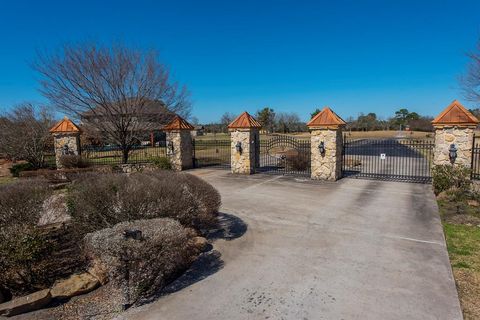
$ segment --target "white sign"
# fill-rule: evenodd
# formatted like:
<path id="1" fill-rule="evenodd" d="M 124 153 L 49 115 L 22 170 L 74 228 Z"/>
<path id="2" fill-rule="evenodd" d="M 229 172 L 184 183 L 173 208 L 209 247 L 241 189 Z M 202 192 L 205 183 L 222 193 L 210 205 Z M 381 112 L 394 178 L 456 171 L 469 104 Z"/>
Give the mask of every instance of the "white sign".
<path id="1" fill-rule="evenodd" d="M 380 153 L 380 158 L 381 160 L 385 160 L 386 158 L 386 154 L 382 153 L 381 155 Z"/>

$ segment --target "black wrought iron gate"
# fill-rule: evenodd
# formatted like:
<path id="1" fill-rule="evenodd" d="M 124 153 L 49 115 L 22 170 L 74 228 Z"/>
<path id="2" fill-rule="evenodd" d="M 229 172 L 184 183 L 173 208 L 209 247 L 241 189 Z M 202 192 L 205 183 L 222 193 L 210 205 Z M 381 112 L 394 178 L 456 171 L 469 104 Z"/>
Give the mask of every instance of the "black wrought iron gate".
<path id="1" fill-rule="evenodd" d="M 265 173 L 286 175 L 290 175 L 310 177 L 311 171 L 311 163 L 310 159 L 311 153 L 310 144 L 310 140 L 296 138 L 289 136 L 280 135 L 271 138 L 261 139 L 257 151 L 259 155 L 258 167 L 256 168 L 256 172 Z"/>
<path id="2" fill-rule="evenodd" d="M 428 139 L 422 140 L 394 138 L 382 139 L 351 139 L 344 136 L 343 152 L 342 177 L 348 177 L 411 182 L 428 183 L 431 181 L 431 167 L 433 159 L 433 152 L 434 144 L 433 140 Z"/>
<path id="3" fill-rule="evenodd" d="M 231 154 L 231 140 L 202 140 L 192 139 L 193 159 L 193 164 L 195 168 L 207 167 L 226 168 L 230 168 Z"/>

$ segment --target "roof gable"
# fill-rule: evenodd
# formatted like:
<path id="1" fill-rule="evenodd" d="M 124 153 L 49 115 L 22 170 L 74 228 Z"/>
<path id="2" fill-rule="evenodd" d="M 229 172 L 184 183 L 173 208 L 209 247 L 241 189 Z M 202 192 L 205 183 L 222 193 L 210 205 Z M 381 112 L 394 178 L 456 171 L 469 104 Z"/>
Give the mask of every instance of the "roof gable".
<path id="1" fill-rule="evenodd" d="M 326 107 L 311 119 L 307 124 L 308 128 L 319 127 L 337 127 L 341 126 L 346 125 L 346 122 L 328 107 Z"/>
<path id="2" fill-rule="evenodd" d="M 262 126 L 256 119 L 247 112 L 244 112 L 240 115 L 228 125 L 228 128 L 231 129 L 252 128 L 261 128 Z"/>
<path id="3" fill-rule="evenodd" d="M 176 115 L 171 122 L 164 127 L 164 130 L 168 130 L 166 131 L 173 130 L 194 130 L 195 128 L 189 123 L 184 119 L 177 115 Z"/>
<path id="4" fill-rule="evenodd" d="M 50 129 L 50 133 L 74 133 L 79 132 L 81 131 L 79 127 L 72 122 L 71 120 L 66 117 L 64 117 L 64 119 L 60 121 L 56 124 Z"/>
<path id="5" fill-rule="evenodd" d="M 438 115 L 432 122 L 433 125 L 477 125 L 480 121 L 457 100 L 454 100 L 451 104 Z"/>

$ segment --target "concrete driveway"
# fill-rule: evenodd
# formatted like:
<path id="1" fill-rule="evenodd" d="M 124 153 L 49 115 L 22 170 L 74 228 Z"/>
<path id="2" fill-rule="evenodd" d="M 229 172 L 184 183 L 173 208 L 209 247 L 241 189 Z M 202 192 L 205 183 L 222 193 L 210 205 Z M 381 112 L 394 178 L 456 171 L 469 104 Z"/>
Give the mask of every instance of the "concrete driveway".
<path id="1" fill-rule="evenodd" d="M 204 170 L 190 171 L 212 183 L 221 193 L 223 201 L 222 216 L 226 231 L 213 236 L 213 250 L 206 254 L 191 270 L 168 289 L 167 293 L 154 302 L 131 310 L 121 317 L 127 319 L 334 319 L 462 319 L 461 312 L 434 197 L 430 185 L 347 179 L 335 183 L 317 182 L 265 175 L 233 176 L 226 171 Z"/>

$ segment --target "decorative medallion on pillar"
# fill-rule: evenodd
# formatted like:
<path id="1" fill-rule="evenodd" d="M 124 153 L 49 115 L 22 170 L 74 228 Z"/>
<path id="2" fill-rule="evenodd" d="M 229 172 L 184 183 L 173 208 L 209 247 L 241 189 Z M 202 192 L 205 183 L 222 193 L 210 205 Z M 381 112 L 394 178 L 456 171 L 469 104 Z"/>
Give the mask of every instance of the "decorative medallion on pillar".
<path id="1" fill-rule="evenodd" d="M 167 151 L 167 156 L 169 159 L 174 170 L 179 171 L 192 168 L 193 166 L 193 160 L 192 141 L 191 132 L 195 128 L 184 119 L 177 115 L 176 115 L 170 123 L 166 125 L 163 129 L 166 133 Z"/>
<path id="2" fill-rule="evenodd" d="M 318 180 L 338 180 L 341 176 L 341 167 L 343 142 L 342 129 L 347 123 L 328 107 L 326 107 L 311 119 L 307 124 L 311 132 L 311 178 Z"/>
<path id="3" fill-rule="evenodd" d="M 61 169 L 62 167 L 60 159 L 63 155 L 81 155 L 80 141 L 80 137 L 81 131 L 79 127 L 66 117 L 60 121 L 51 128 L 50 131 L 54 138 L 54 145 L 57 169 Z"/>
<path id="4" fill-rule="evenodd" d="M 469 167 L 471 166 L 473 141 L 474 137 L 474 131 L 480 121 L 457 100 L 454 100 L 449 106 L 432 121 L 435 131 L 434 165 L 454 164 Z"/>
<path id="5" fill-rule="evenodd" d="M 231 135 L 231 167 L 232 173 L 239 174 L 251 174 L 255 172 L 255 168 L 259 166 L 259 131 L 262 126 L 257 120 L 248 113 L 244 112 L 229 124 L 228 128 Z"/>

